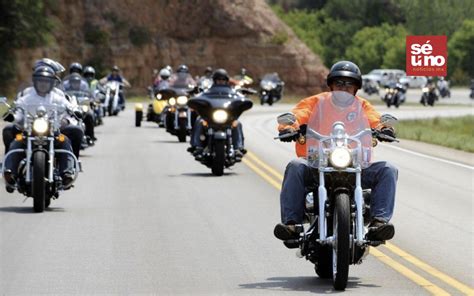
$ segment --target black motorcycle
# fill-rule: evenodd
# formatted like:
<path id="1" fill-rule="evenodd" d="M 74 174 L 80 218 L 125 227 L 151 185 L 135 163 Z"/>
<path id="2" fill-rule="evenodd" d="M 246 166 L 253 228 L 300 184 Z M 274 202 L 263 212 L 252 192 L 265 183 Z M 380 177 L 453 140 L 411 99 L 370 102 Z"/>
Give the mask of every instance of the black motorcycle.
<path id="1" fill-rule="evenodd" d="M 438 99 L 438 95 L 436 93 L 436 85 L 435 87 L 434 83 L 429 83 L 424 87 L 422 89 L 422 95 L 420 101 L 420 103 L 424 106 L 428 105 L 430 106 L 434 106 L 435 101 L 439 100 Z"/>
<path id="2" fill-rule="evenodd" d="M 261 105 L 264 105 L 266 103 L 271 106 L 274 103 L 278 101 L 282 98 L 283 92 L 284 83 L 279 77 L 277 73 L 273 73 L 264 75 L 260 83 L 259 96 Z"/>
<path id="3" fill-rule="evenodd" d="M 223 175 L 224 169 L 234 165 L 237 161 L 233 145 L 232 130 L 241 114 L 252 107 L 253 103 L 244 96 L 228 87 L 212 87 L 211 89 L 196 96 L 189 100 L 188 106 L 196 110 L 203 120 L 205 138 L 203 142 L 206 143 L 201 161 L 205 165 L 211 169 L 213 174 L 217 176 Z"/>
<path id="4" fill-rule="evenodd" d="M 164 108 L 162 113 L 163 115 L 162 119 L 167 132 L 178 137 L 179 142 L 186 142 L 186 138 L 190 133 L 194 122 L 197 116 L 194 111 L 189 108 L 187 102 L 188 104 L 189 97 L 197 91 L 197 87 L 193 85 L 184 85 L 172 82 L 171 81 L 169 88 L 160 90 L 160 93 L 165 94 L 168 98 L 168 105 Z"/>
<path id="5" fill-rule="evenodd" d="M 398 109 L 399 105 L 405 102 L 405 97 L 406 90 L 402 84 L 400 83 L 395 82 L 391 82 L 386 86 L 385 91 L 385 95 L 383 99 L 384 102 L 386 103 L 387 107 L 395 106 Z"/>
<path id="6" fill-rule="evenodd" d="M 379 94 L 379 87 L 377 83 L 377 82 L 374 81 L 369 79 L 365 79 L 364 78 L 362 87 L 363 91 L 369 95 L 375 94 Z"/>
<path id="7" fill-rule="evenodd" d="M 26 148 L 9 150 L 3 158 L 3 163 L 14 154 L 23 154 L 24 158 L 20 161 L 17 174 L 18 178 L 16 187 L 7 187 L 7 191 L 11 193 L 16 189 L 25 196 L 33 198 L 33 207 L 35 212 L 43 212 L 45 208 L 49 207 L 51 200 L 59 197 L 59 193 L 64 189 L 58 168 L 56 155 L 61 154 L 67 154 L 74 160 L 75 170 L 75 180 L 80 169 L 78 160 L 71 151 L 60 149 L 56 149 L 54 146 L 55 141 L 64 142 L 66 139 L 64 135 L 60 133 L 59 126 L 61 119 L 60 115 L 67 111 L 64 107 L 53 104 L 45 104 L 34 105 L 17 105 L 12 108 L 8 105 L 10 112 L 21 112 L 25 119 L 23 123 L 23 133 L 17 135 L 16 141 L 26 141 Z M 0 103 L 6 104 L 6 98 L 0 98 Z"/>

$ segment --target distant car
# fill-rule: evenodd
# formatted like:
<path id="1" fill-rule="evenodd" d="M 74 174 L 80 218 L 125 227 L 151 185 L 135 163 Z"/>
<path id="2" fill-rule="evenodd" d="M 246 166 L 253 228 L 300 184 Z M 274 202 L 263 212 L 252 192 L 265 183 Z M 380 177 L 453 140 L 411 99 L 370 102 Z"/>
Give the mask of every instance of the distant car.
<path id="1" fill-rule="evenodd" d="M 400 78 L 399 82 L 408 88 L 420 88 L 426 85 L 427 81 L 427 78 L 423 76 L 404 76 Z"/>
<path id="2" fill-rule="evenodd" d="M 406 75 L 405 71 L 398 69 L 375 69 L 366 74 L 367 75 L 362 75 L 362 79 L 365 80 L 371 80 L 377 82 L 379 85 L 383 86 L 387 84 L 392 78 L 392 80 L 397 79 L 397 80 L 401 77 L 406 76 Z"/>

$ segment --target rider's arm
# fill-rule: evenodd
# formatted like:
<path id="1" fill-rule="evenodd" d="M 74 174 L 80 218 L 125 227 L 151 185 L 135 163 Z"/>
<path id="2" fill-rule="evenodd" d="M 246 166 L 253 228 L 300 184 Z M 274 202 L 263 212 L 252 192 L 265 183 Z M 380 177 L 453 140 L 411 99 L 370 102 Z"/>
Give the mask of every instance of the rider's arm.
<path id="1" fill-rule="evenodd" d="M 296 117 L 297 120 L 291 127 L 298 130 L 300 125 L 307 124 L 312 113 L 313 109 L 315 105 L 318 101 L 318 97 L 316 95 L 304 99 L 299 102 L 292 110 L 292 112 Z M 282 130 L 288 128 L 288 126 L 283 125 L 279 125 L 278 130 Z"/>
<path id="2" fill-rule="evenodd" d="M 376 128 L 377 126 L 380 122 L 380 115 L 368 101 L 364 99 L 360 99 L 362 100 L 362 105 L 369 121 L 371 128 Z"/>

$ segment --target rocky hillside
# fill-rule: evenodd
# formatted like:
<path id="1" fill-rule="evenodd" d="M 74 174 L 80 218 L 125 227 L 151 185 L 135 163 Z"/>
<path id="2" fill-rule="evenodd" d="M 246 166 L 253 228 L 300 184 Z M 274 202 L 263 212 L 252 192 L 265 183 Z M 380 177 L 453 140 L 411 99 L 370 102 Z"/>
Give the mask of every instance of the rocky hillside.
<path id="1" fill-rule="evenodd" d="M 53 20 L 54 28 L 51 40 L 47 46 L 35 49 L 25 49 L 16 51 L 18 68 L 17 82 L 28 78 L 33 60 L 45 56 L 57 59 L 67 65 L 75 60 L 85 64 L 90 63 L 100 69 L 106 70 L 110 65 L 117 64 L 123 71 L 124 76 L 129 79 L 137 92 L 142 91 L 151 81 L 152 70 L 167 64 L 174 66 L 184 63 L 188 65 L 193 75 L 200 75 L 206 66 L 226 68 L 230 74 L 236 74 L 241 67 L 245 67 L 255 79 L 268 72 L 278 72 L 290 91 L 307 94 L 316 92 L 324 88 L 327 71 L 318 57 L 312 53 L 276 15 L 263 0 L 113 0 L 109 1 L 93 0 L 74 1 L 70 0 L 56 0 L 54 7 L 48 8 L 48 13 Z"/>

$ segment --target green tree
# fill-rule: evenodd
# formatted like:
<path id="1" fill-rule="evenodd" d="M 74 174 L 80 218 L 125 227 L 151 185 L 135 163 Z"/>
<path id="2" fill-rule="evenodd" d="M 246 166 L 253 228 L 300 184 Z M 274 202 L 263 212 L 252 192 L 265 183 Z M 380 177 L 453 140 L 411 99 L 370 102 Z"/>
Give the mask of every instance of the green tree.
<path id="1" fill-rule="evenodd" d="M 448 70 L 451 75 L 453 75 L 453 79 L 455 83 L 466 83 L 469 77 L 474 78 L 474 20 L 470 20 L 465 20 L 460 28 L 453 34 L 448 43 Z"/>
<path id="2" fill-rule="evenodd" d="M 45 15 L 45 6 L 43 1 L 35 0 L 0 0 L 0 56 L 2 57 L 0 60 L 0 90 L 4 91 L 9 82 L 12 78 L 15 71 L 15 60 L 14 49 L 24 47 L 35 47 L 45 43 L 47 40 L 48 34 L 52 28 L 52 24 Z"/>

